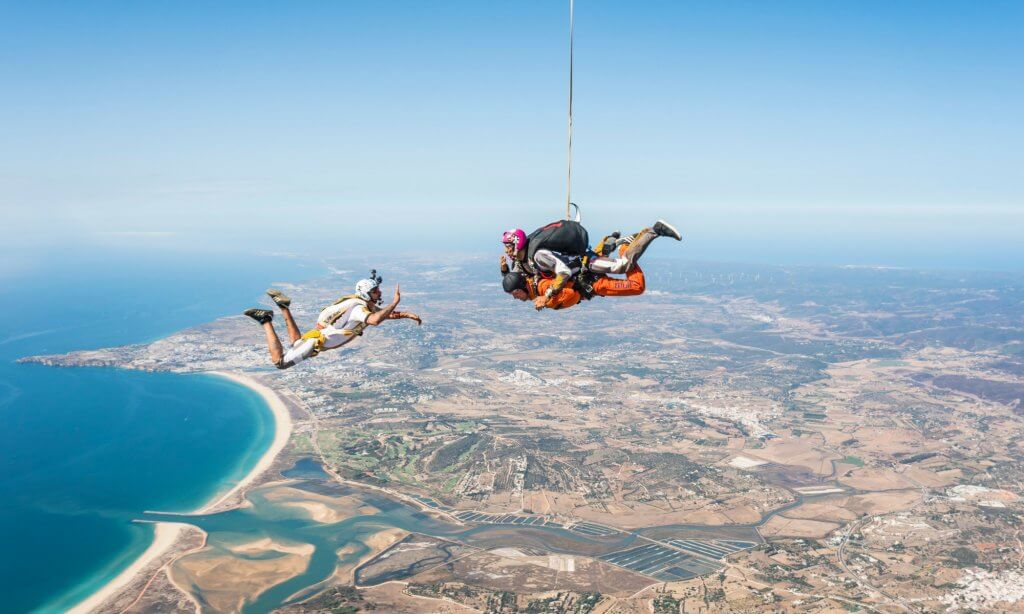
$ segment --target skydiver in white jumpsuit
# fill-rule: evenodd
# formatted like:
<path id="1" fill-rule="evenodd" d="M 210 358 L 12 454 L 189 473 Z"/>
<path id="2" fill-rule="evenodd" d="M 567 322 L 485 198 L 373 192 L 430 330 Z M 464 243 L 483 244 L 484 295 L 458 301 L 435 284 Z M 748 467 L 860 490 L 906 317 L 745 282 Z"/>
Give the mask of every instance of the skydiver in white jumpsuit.
<path id="1" fill-rule="evenodd" d="M 291 299 L 277 290 L 271 289 L 266 291 L 283 314 L 292 346 L 285 352 L 273 326 L 273 311 L 257 308 L 246 310 L 244 314 L 261 324 L 265 330 L 271 361 L 278 369 L 287 369 L 324 351 L 341 347 L 361 336 L 366 326 L 376 326 L 388 319 L 411 319 L 421 324 L 421 320 L 415 313 L 395 311 L 400 299 L 400 289 L 396 286 L 392 303 L 383 307 L 379 306 L 381 299 L 380 278 L 373 271 L 370 278 L 359 281 L 355 287 L 355 294 L 344 297 L 321 311 L 315 328 L 304 334 L 301 333 L 290 311 Z"/>

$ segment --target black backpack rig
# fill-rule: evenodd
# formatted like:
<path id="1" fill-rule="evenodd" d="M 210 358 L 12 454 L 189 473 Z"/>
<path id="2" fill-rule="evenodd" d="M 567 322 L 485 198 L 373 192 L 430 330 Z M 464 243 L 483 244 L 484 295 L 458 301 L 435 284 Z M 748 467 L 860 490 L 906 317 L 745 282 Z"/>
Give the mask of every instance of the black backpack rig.
<path id="1" fill-rule="evenodd" d="M 589 236 L 587 231 L 580 222 L 572 220 L 558 220 L 535 230 L 527 238 L 527 249 L 526 260 L 533 266 L 534 255 L 540 248 L 572 256 L 583 258 L 587 256 L 589 248 Z"/>

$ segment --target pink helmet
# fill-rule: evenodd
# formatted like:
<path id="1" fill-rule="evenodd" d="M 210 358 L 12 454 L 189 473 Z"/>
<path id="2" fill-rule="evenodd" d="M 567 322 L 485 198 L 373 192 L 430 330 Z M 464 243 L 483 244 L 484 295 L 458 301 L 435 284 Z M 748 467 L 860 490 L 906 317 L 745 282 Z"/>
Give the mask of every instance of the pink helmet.
<path id="1" fill-rule="evenodd" d="M 515 229 L 509 230 L 503 233 L 502 242 L 505 244 L 512 244 L 516 251 L 524 249 L 527 238 L 525 232 L 521 229 Z"/>

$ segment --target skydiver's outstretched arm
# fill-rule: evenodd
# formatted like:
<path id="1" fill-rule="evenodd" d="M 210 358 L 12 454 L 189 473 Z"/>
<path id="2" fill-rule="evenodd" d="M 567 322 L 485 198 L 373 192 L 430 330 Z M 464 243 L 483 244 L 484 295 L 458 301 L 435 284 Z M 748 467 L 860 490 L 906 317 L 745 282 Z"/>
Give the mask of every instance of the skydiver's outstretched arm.
<path id="1" fill-rule="evenodd" d="M 400 301 L 400 287 L 396 284 L 393 300 L 389 305 L 372 313 L 367 317 L 366 322 L 367 325 L 376 326 L 391 316 Z"/>
<path id="2" fill-rule="evenodd" d="M 422 321 L 420 317 L 416 314 L 412 312 L 404 312 L 394 311 L 389 315 L 388 319 L 410 319 L 414 321 L 419 325 L 421 325 Z"/>

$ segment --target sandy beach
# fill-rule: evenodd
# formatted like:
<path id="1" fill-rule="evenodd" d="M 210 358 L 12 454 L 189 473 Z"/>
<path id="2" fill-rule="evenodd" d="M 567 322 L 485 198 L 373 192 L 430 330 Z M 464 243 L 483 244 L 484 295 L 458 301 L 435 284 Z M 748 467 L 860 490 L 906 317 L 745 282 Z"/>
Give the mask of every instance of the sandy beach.
<path id="1" fill-rule="evenodd" d="M 281 398 L 271 389 L 249 377 L 237 373 L 221 372 L 210 373 L 247 387 L 260 394 L 274 415 L 275 432 L 273 441 L 267 450 L 246 476 L 226 492 L 217 495 L 201 508 L 191 513 L 200 514 L 207 513 L 217 507 L 237 493 L 242 491 L 271 466 L 276 457 L 288 442 L 292 429 L 292 421 L 288 410 Z M 149 563 L 159 557 L 174 545 L 182 530 L 182 526 L 174 523 L 155 523 L 154 541 L 134 562 L 109 582 L 87 598 L 69 610 L 70 614 L 82 614 L 92 611 L 130 583 L 136 574 L 140 573 Z"/>

